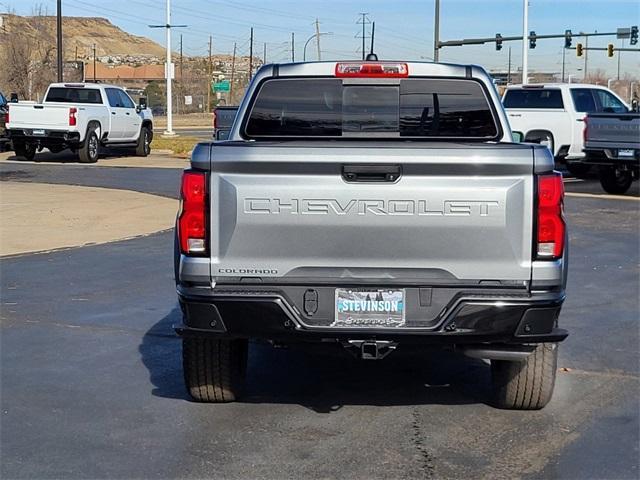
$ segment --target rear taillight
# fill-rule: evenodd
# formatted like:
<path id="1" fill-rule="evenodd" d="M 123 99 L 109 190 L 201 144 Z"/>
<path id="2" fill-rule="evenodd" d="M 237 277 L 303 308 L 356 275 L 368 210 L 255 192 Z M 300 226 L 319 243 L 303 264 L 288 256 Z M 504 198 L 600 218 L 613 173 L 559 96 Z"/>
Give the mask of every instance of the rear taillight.
<path id="1" fill-rule="evenodd" d="M 348 63 L 337 63 L 335 70 L 335 77 L 368 77 L 386 78 L 408 77 L 408 67 L 407 63 L 383 62 L 368 63 L 364 62 L 350 62 Z"/>
<path id="2" fill-rule="evenodd" d="M 216 131 L 218 127 L 218 113 L 217 109 L 214 109 L 214 112 L 213 127 Z"/>
<path id="3" fill-rule="evenodd" d="M 181 209 L 178 220 L 178 235 L 180 243 L 181 253 L 191 255 L 200 255 L 206 253 L 206 176 L 203 172 L 185 171 L 182 176 L 181 189 Z"/>
<path id="4" fill-rule="evenodd" d="M 8 124 L 9 124 L 10 120 L 10 105 L 7 105 L 7 110 L 5 116 L 5 123 Z"/>
<path id="5" fill-rule="evenodd" d="M 69 109 L 69 113 L 68 122 L 69 126 L 76 126 L 77 124 L 77 118 L 76 116 L 77 112 L 77 108 L 73 107 Z"/>
<path id="6" fill-rule="evenodd" d="M 537 210 L 537 259 L 556 259 L 562 257 L 564 248 L 566 226 L 563 216 L 563 208 L 564 190 L 562 176 L 559 172 L 555 172 L 551 174 L 538 176 Z"/>

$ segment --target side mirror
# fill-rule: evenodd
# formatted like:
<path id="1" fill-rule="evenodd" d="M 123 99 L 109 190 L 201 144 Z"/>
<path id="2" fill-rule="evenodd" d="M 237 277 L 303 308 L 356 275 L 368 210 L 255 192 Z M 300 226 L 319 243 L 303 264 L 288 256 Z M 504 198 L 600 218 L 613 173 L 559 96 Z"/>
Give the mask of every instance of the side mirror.
<path id="1" fill-rule="evenodd" d="M 145 97 L 140 97 L 139 99 L 139 103 L 138 107 L 140 111 L 147 109 L 147 98 Z"/>
<path id="2" fill-rule="evenodd" d="M 10 94 L 10 102 L 13 103 L 18 103 L 18 94 L 14 92 Z"/>
<path id="3" fill-rule="evenodd" d="M 637 99 L 633 99 L 631 103 L 631 110 L 634 112 L 638 112 L 639 110 L 639 104 Z"/>
<path id="4" fill-rule="evenodd" d="M 522 132 L 514 131 L 512 131 L 512 136 L 514 144 L 515 143 L 522 143 L 524 140 L 524 136 Z"/>

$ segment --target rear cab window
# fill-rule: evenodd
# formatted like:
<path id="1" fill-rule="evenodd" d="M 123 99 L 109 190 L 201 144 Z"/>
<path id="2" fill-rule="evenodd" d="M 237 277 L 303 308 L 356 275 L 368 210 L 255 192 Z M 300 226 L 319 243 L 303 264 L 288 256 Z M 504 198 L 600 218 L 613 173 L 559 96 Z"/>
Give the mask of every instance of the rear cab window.
<path id="1" fill-rule="evenodd" d="M 571 95 L 574 105 L 576 112 L 585 113 L 591 113 L 597 111 L 595 100 L 592 93 L 592 89 L 584 88 L 572 88 L 571 91 Z"/>
<path id="2" fill-rule="evenodd" d="M 370 79 L 308 78 L 278 78 L 265 80 L 255 94 L 243 127 L 244 136 L 251 139 L 308 137 L 313 138 L 356 138 L 361 137 L 394 138 L 488 140 L 497 139 L 501 134 L 496 114 L 481 84 L 475 80 L 459 79 L 408 78 L 384 82 Z"/>
<path id="3" fill-rule="evenodd" d="M 503 101 L 504 108 L 523 109 L 564 109 L 564 106 L 560 89 L 550 89 L 546 88 L 524 89 L 508 89 L 505 94 Z"/>
<path id="4" fill-rule="evenodd" d="M 46 102 L 69 103 L 98 104 L 102 104 L 102 97 L 99 89 L 85 88 L 55 87 L 51 87 L 48 92 L 45 100 Z"/>

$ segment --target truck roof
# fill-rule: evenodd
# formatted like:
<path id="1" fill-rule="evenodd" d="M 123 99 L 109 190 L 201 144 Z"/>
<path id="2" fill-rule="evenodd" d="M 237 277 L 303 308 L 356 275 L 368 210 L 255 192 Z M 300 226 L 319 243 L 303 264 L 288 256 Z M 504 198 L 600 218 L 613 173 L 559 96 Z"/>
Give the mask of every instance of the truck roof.
<path id="1" fill-rule="evenodd" d="M 540 89 L 549 87 L 550 88 L 558 88 L 562 89 L 575 88 L 599 88 L 606 89 L 606 87 L 601 85 L 590 84 L 584 83 L 561 83 L 558 82 L 554 83 L 540 83 L 520 84 L 510 85 L 506 87 L 507 90 L 512 89 Z"/>
<path id="2" fill-rule="evenodd" d="M 481 74 L 488 76 L 483 67 L 476 65 L 457 64 L 392 60 L 367 61 L 351 60 L 338 61 L 301 62 L 264 65 L 261 69 L 270 70 L 275 67 L 278 76 L 334 76 L 336 72 L 336 66 L 339 64 L 370 64 L 374 65 L 379 64 L 405 64 L 408 68 L 408 76 L 446 76 L 463 77 Z"/>
<path id="3" fill-rule="evenodd" d="M 87 87 L 96 88 L 118 88 L 123 89 L 125 88 L 117 85 L 108 84 L 104 83 L 82 82 L 63 82 L 59 83 L 51 83 L 48 88 L 83 88 Z"/>

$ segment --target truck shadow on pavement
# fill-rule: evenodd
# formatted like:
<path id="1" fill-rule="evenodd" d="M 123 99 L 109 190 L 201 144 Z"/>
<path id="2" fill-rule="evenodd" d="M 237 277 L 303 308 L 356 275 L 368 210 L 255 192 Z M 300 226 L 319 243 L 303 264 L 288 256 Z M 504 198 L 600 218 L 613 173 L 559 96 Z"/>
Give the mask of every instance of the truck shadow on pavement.
<path id="1" fill-rule="evenodd" d="M 36 154 L 33 161 L 27 161 L 17 157 L 15 155 L 11 155 L 5 160 L 15 162 L 19 162 L 27 164 L 38 163 L 65 163 L 83 165 L 96 165 L 94 164 L 80 162 L 78 155 L 68 150 L 64 150 L 58 153 L 53 153 L 45 149 L 44 151 Z M 113 149 L 103 150 L 100 152 L 98 162 L 103 159 L 116 158 L 133 155 L 133 150 L 130 148 L 111 148 Z"/>
<path id="2" fill-rule="evenodd" d="M 346 405 L 403 406 L 430 404 L 451 405 L 489 403 L 490 370 L 486 363 L 450 352 L 421 350 L 401 345 L 385 359 L 377 361 L 365 361 L 354 358 L 339 345 L 292 346 L 288 348 L 273 348 L 270 344 L 250 343 L 246 388 L 238 403 L 257 404 L 297 404 L 319 413 L 333 413 Z M 177 307 L 146 332 L 139 348 L 142 360 L 149 372 L 153 395 L 166 398 L 190 400 L 183 383 L 181 356 L 181 343 L 172 331 L 172 325 L 181 322 L 181 310 Z"/>

